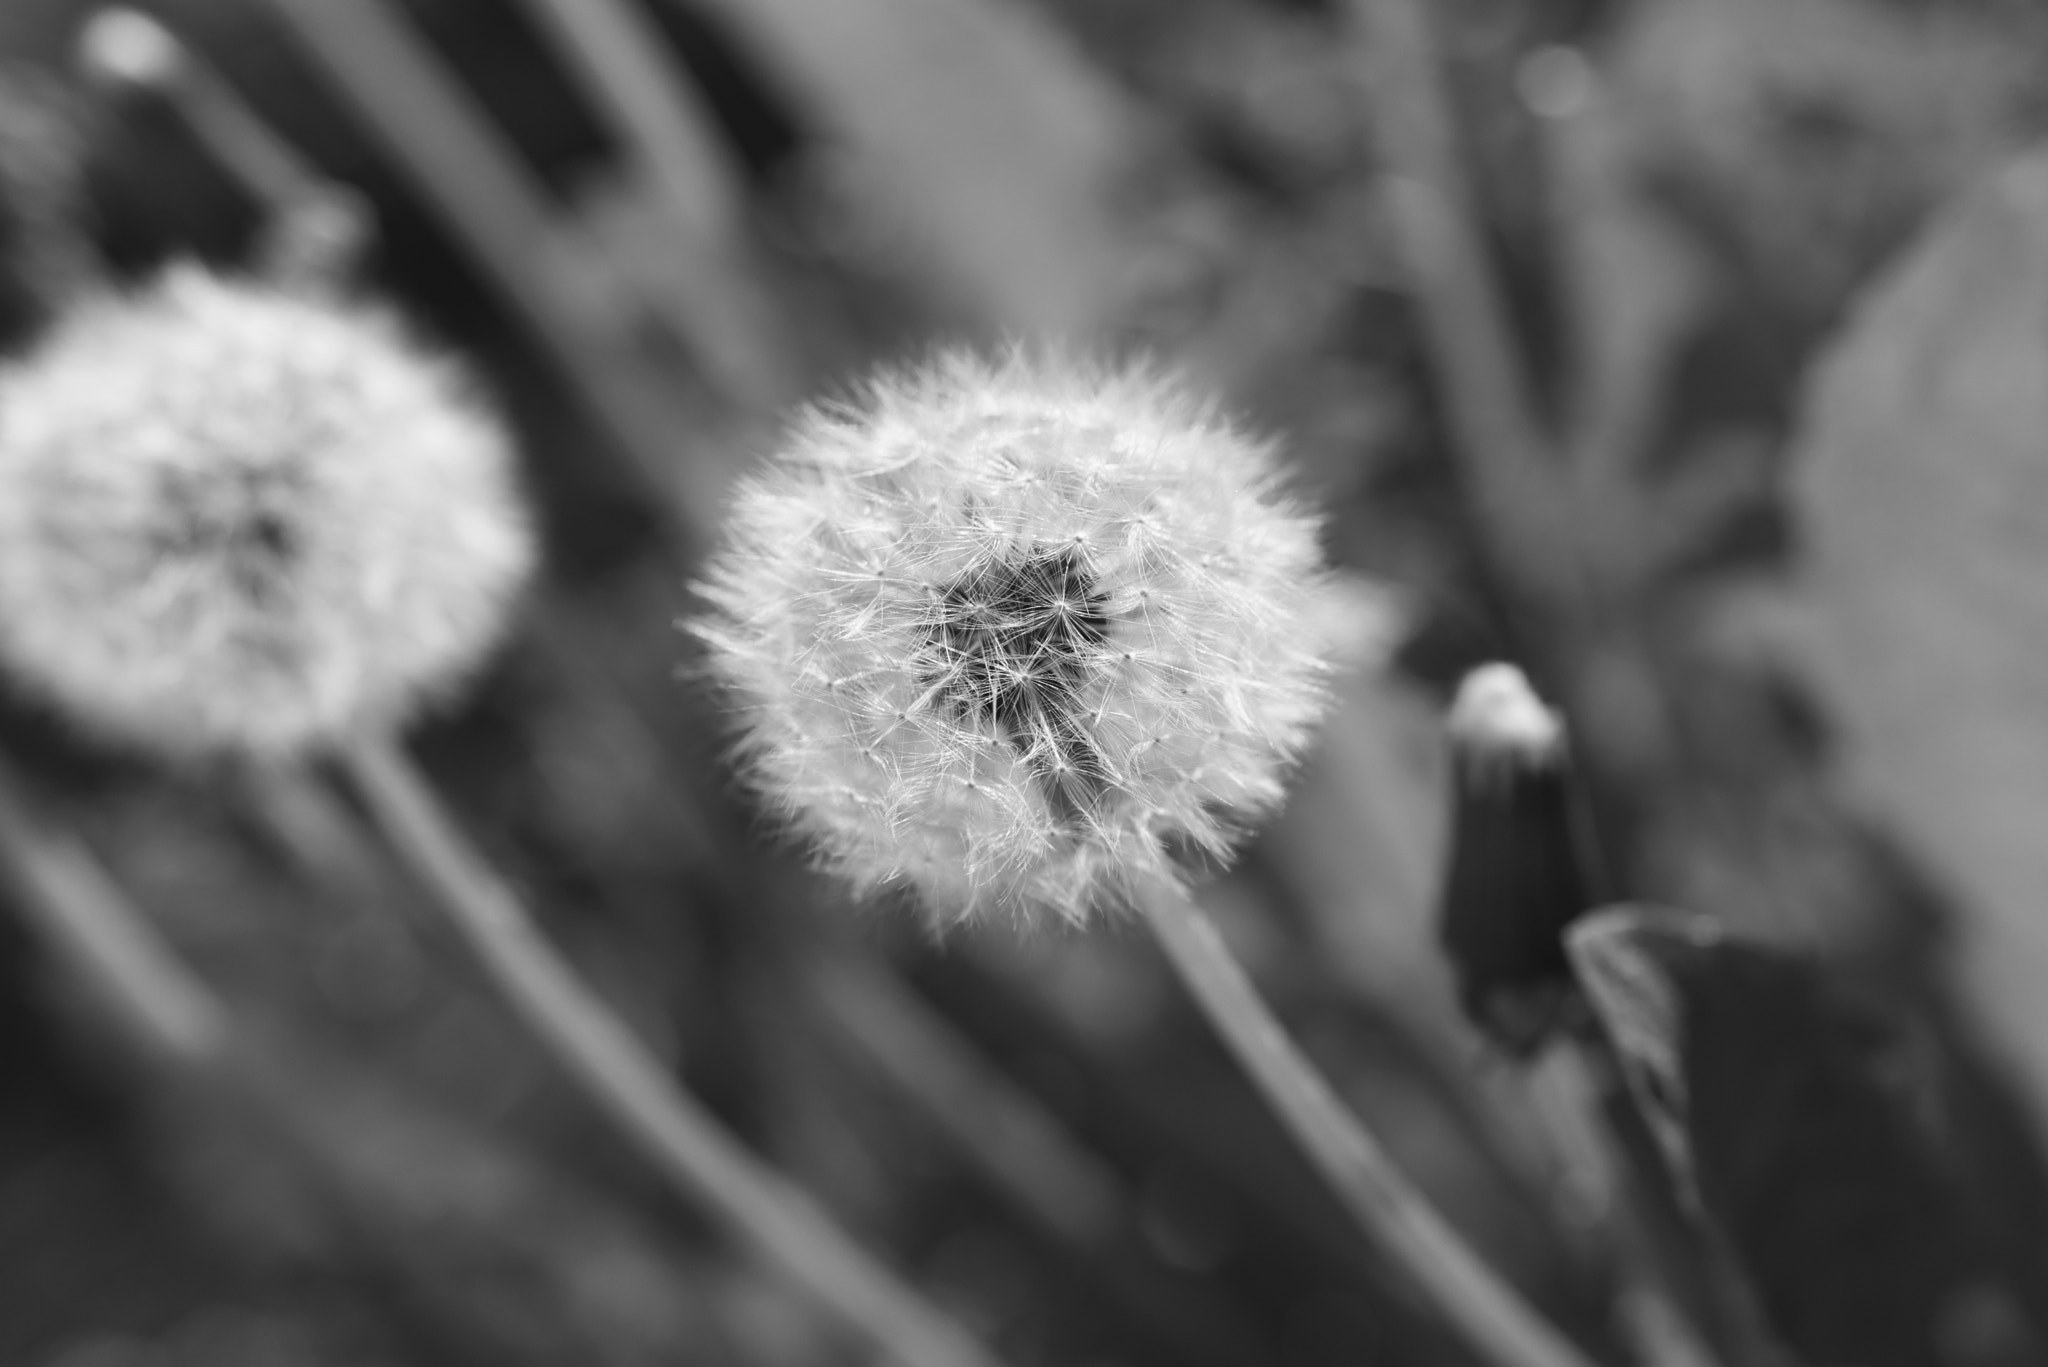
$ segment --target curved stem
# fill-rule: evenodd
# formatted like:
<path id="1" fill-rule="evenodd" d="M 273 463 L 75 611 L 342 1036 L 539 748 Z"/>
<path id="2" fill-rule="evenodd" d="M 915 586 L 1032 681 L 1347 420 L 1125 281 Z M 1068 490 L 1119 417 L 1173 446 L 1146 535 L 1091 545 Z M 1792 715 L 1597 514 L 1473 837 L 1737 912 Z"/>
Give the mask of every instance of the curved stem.
<path id="1" fill-rule="evenodd" d="M 1396 1167 L 1286 1033 L 1221 940 L 1212 922 L 1178 889 L 1156 879 L 1141 886 L 1139 905 L 1171 964 L 1237 1060 L 1340 1199 L 1386 1253 L 1404 1267 L 1457 1331 L 1496 1367 L 1591 1367 L 1591 1361 L 1478 1258 Z"/>
<path id="2" fill-rule="evenodd" d="M 906 1367 L 1000 1367 L 988 1351 L 850 1240 L 805 1194 L 753 1157 L 673 1081 L 662 1063 L 634 1038 L 545 941 L 510 891 L 462 838 L 411 761 L 389 738 L 361 738 L 343 752 L 343 762 L 386 833 L 437 899 L 508 1003 L 571 1076 L 678 1189 L 716 1215 L 735 1236 L 754 1247 L 821 1303 Z"/>

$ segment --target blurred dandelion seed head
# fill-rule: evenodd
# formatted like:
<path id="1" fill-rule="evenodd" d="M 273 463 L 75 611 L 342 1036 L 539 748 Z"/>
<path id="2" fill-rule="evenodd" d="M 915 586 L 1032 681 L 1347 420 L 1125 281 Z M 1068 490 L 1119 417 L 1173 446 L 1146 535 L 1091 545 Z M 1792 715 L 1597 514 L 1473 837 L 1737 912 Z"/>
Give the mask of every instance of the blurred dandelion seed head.
<path id="1" fill-rule="evenodd" d="M 700 589 L 713 610 L 692 625 L 741 713 L 743 767 L 759 790 L 813 841 L 827 864 L 862 889 L 907 883 L 937 919 L 1048 909 L 1078 922 L 1144 874 L 1170 874 L 1169 844 L 1223 856 L 1238 825 L 1281 798 L 1283 771 L 1323 711 L 1330 662 L 1347 648 L 1356 596 L 1344 596 L 1321 566 L 1316 524 L 1282 496 L 1272 452 L 1162 373 L 1075 365 L 1019 353 L 992 363 L 964 353 L 875 379 L 853 403 L 812 408 L 795 423 L 780 458 L 743 488 L 732 507 L 727 544 Z"/>
<path id="2" fill-rule="evenodd" d="M 507 434 L 452 365 L 413 346 L 392 319 L 366 308 L 304 298 L 186 266 L 175 268 L 134 295 L 97 298 L 73 310 L 31 356 L 0 373 L 0 655 L 18 676 L 94 729 L 159 751 L 196 752 L 219 747 L 275 752 L 317 743 L 356 726 L 397 724 L 460 681 L 496 641 L 535 556 L 530 528 L 513 483 Z"/>

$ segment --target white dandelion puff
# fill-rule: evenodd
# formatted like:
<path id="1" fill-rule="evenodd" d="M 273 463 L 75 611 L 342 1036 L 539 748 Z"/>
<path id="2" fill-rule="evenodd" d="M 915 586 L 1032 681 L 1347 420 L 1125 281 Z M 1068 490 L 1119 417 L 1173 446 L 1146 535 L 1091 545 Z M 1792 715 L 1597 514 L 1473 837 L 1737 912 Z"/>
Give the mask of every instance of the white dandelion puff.
<path id="1" fill-rule="evenodd" d="M 738 699 L 744 768 L 761 793 L 815 843 L 825 863 L 861 888 L 907 883 L 939 918 L 1045 906 L 1077 920 L 1142 877 L 1169 872 L 1167 848 L 1179 842 L 1220 857 L 1244 821 L 1280 800 L 1284 771 L 1321 715 L 1342 597 L 1321 564 L 1316 523 L 1283 495 L 1273 452 L 1167 376 L 1144 369 L 1077 366 L 1019 353 L 993 363 L 962 353 L 873 380 L 853 404 L 813 407 L 794 424 L 780 457 L 741 490 L 731 509 L 727 544 L 700 589 L 715 610 L 692 626 L 709 645 L 711 671 Z"/>
<path id="2" fill-rule="evenodd" d="M 412 344 L 391 317 L 367 307 L 302 297 L 184 265 L 132 295 L 105 295 L 74 308 L 28 357 L 0 372 L 0 657 L 16 676 L 94 730 L 156 751 L 195 752 L 220 747 L 270 753 L 331 740 L 355 728 L 395 726 L 463 679 L 496 641 L 535 557 L 530 527 L 512 480 L 508 435 L 454 366 Z"/>

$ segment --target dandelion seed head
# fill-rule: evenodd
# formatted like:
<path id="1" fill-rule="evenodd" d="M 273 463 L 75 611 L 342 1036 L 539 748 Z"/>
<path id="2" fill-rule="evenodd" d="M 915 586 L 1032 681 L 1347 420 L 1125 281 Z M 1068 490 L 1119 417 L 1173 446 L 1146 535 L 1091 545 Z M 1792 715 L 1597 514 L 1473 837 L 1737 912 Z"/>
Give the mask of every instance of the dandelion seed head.
<path id="1" fill-rule="evenodd" d="M 1221 858 L 1246 820 L 1279 802 L 1285 769 L 1321 715 L 1337 635 L 1336 588 L 1321 565 L 1316 524 L 1282 494 L 1272 452 L 1168 376 L 1143 369 L 1078 366 L 1019 353 L 994 363 L 962 353 L 876 379 L 852 403 L 812 408 L 794 424 L 780 456 L 735 498 L 725 547 L 700 587 L 712 610 L 693 624 L 740 715 L 742 769 L 836 870 L 862 889 L 908 884 L 937 919 L 1048 909 L 1075 921 L 1116 900 L 1134 877 L 1168 873 L 1169 844 Z"/>
<path id="2" fill-rule="evenodd" d="M 0 661 L 91 729 L 158 751 L 292 750 L 364 725 L 396 725 L 461 681 L 496 641 L 534 558 L 531 531 L 512 482 L 508 436 L 452 365 L 415 347 L 391 318 L 368 308 L 300 297 L 187 266 L 173 269 L 134 295 L 96 298 L 71 311 L 33 353 L 0 373 Z"/>

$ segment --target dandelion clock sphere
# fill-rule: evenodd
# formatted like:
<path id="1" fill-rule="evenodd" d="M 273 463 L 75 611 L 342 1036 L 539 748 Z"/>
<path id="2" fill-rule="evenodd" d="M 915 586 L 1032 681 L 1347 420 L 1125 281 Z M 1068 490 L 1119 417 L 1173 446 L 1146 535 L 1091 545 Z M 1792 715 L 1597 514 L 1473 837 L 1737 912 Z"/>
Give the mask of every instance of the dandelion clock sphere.
<path id="1" fill-rule="evenodd" d="M 907 883 L 937 918 L 1046 907 L 1077 921 L 1143 876 L 1168 874 L 1171 843 L 1222 854 L 1238 821 L 1278 802 L 1282 773 L 1322 711 L 1339 595 L 1321 566 L 1315 523 L 1283 498 L 1271 452 L 1170 379 L 1149 371 L 1078 366 L 1018 354 L 994 363 L 962 354 L 872 381 L 855 402 L 803 414 L 778 458 L 735 498 L 726 544 L 701 589 L 714 611 L 694 624 L 743 721 L 742 762 L 755 785 L 859 888 Z"/>
<path id="2" fill-rule="evenodd" d="M 177 267 L 133 296 L 107 296 L 74 309 L 30 356 L 0 373 L 0 656 L 16 676 L 98 731 L 161 751 L 283 751 L 335 739 L 355 727 L 394 725 L 459 681 L 494 643 L 533 558 L 531 535 L 511 480 L 507 438 L 451 365 L 417 349 L 383 313 Z"/>

